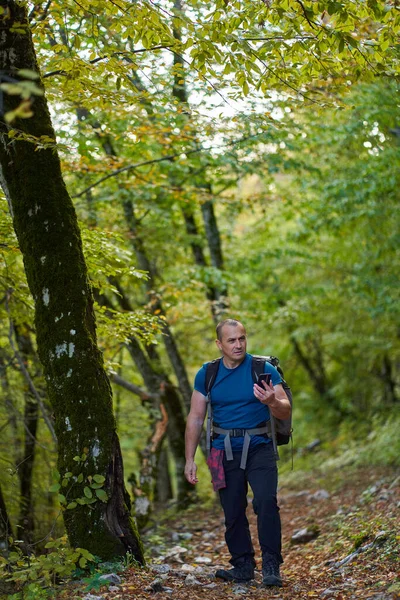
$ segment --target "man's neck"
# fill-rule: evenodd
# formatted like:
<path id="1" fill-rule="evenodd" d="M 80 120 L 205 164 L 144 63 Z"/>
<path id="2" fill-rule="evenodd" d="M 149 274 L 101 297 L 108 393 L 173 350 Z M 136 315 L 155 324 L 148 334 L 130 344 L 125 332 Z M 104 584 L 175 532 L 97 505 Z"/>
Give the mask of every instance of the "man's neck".
<path id="1" fill-rule="evenodd" d="M 245 354 L 244 358 L 239 361 L 236 361 L 223 356 L 222 360 L 224 365 L 227 369 L 234 369 L 238 367 L 245 359 L 246 355 Z"/>

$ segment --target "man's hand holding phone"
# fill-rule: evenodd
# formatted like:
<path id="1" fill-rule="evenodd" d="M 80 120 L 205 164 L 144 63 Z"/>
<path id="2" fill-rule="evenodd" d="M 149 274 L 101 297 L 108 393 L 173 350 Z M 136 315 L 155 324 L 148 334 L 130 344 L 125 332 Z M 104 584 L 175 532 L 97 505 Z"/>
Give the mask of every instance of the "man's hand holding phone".
<path id="1" fill-rule="evenodd" d="M 254 394 L 257 399 L 264 404 L 268 405 L 275 401 L 275 394 L 273 386 L 271 380 L 271 373 L 263 373 L 258 376 L 257 383 L 254 384 L 253 389 Z"/>

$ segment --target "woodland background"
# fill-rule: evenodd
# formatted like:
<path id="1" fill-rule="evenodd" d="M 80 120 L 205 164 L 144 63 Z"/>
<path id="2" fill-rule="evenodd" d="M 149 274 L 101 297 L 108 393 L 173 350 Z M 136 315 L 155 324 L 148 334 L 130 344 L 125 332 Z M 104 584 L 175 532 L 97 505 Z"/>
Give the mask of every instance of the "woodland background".
<path id="1" fill-rule="evenodd" d="M 96 551 L 74 527 L 79 518 L 93 526 L 94 505 L 105 510 L 112 495 L 108 463 L 94 471 L 95 457 L 116 429 L 123 456 L 125 483 L 139 527 L 147 524 L 155 505 L 185 506 L 212 498 L 203 454 L 199 451 L 201 483 L 195 497 L 183 479 L 183 431 L 194 375 L 202 364 L 216 356 L 214 324 L 227 315 L 241 320 L 247 328 L 249 352 L 278 356 L 294 395 L 295 470 L 307 469 L 307 445 L 319 439 L 323 464 L 336 460 L 358 464 L 398 465 L 400 332 L 399 305 L 399 120 L 398 79 L 400 18 L 397 2 L 235 1 L 150 2 L 57 0 L 45 2 L 0 2 L 2 37 L 2 195 L 0 199 L 0 542 L 3 555 L 37 552 L 64 532 L 62 513 L 71 513 L 67 529 L 72 545 L 88 549 L 74 558 L 84 565 Z M 85 281 L 85 260 L 90 283 L 82 295 L 93 293 L 98 345 L 104 356 L 104 370 L 112 384 L 114 418 L 85 387 L 85 399 L 92 407 L 88 418 L 79 389 L 102 376 L 79 368 L 80 331 L 68 323 L 69 338 L 54 338 L 59 323 L 79 302 L 72 292 L 75 273 Z M 53 162 L 57 158 L 80 225 L 67 239 L 58 230 L 46 237 L 54 222 L 39 218 L 46 202 L 57 208 L 61 225 L 64 199 Z M 39 69 L 17 45 L 29 41 L 30 29 Z M 65 248 L 79 245 L 82 237 L 84 261 L 70 256 Z M 100 423 L 97 442 L 87 432 L 87 418 Z M 290 448 L 282 451 L 281 474 L 290 470 Z M 58 373 L 42 361 L 45 350 L 59 366 Z M 15 209 L 19 201 L 26 220 L 10 213 L 7 198 Z M 7 181 L 11 147 L 17 171 Z M 54 129 L 41 111 L 46 96 Z M 36 284 L 30 269 L 51 282 Z M 56 436 L 63 445 L 57 454 Z"/>

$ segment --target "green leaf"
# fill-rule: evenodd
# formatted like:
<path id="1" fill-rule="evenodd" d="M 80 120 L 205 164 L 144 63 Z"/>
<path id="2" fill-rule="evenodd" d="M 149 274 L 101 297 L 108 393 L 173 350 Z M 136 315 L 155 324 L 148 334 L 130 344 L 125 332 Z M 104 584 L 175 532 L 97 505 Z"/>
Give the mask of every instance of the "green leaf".
<path id="1" fill-rule="evenodd" d="M 59 481 L 60 479 L 60 474 L 58 470 L 56 469 L 55 468 L 52 472 L 52 477 L 54 481 Z"/>
<path id="2" fill-rule="evenodd" d="M 58 492 L 60 490 L 61 486 L 59 483 L 56 483 L 51 486 L 50 485 L 49 491 L 52 492 Z"/>
<path id="3" fill-rule="evenodd" d="M 81 568 L 85 568 L 87 563 L 87 559 L 83 557 L 82 556 L 79 560 L 79 565 Z"/>
<path id="4" fill-rule="evenodd" d="M 95 492 L 96 495 L 101 501 L 106 502 L 107 502 L 108 498 L 108 496 L 106 492 L 102 489 L 96 489 Z"/>
<path id="5" fill-rule="evenodd" d="M 18 75 L 22 78 L 26 79 L 35 80 L 39 79 L 39 75 L 37 72 L 27 69 L 21 69 L 18 71 Z"/>
<path id="6" fill-rule="evenodd" d="M 85 497 L 89 499 L 93 497 L 93 496 L 92 492 L 90 488 L 86 486 L 84 489 L 84 493 Z"/>
<path id="7" fill-rule="evenodd" d="M 58 499 L 61 504 L 65 504 L 66 502 L 66 497 L 62 494 L 58 494 Z"/>
<path id="8" fill-rule="evenodd" d="M 77 502 L 75 501 L 73 501 L 69 503 L 66 508 L 69 509 L 73 509 L 77 506 Z"/>
<path id="9" fill-rule="evenodd" d="M 104 483 L 105 481 L 105 477 L 101 475 L 97 474 L 96 473 L 93 477 L 93 480 L 97 483 Z"/>
<path id="10" fill-rule="evenodd" d="M 80 483 L 82 483 L 84 479 L 83 473 L 80 473 L 77 478 L 77 482 Z"/>
<path id="11" fill-rule="evenodd" d="M 82 554 L 80 555 L 84 556 L 87 560 L 92 561 L 95 559 L 94 555 L 92 554 L 87 550 L 83 548 L 78 548 L 78 551 Z"/>

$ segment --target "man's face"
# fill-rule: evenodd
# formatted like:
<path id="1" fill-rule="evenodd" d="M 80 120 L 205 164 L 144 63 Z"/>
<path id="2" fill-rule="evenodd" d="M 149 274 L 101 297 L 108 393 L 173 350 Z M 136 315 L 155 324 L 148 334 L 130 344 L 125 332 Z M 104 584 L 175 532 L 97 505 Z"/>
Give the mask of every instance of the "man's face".
<path id="1" fill-rule="evenodd" d="M 237 326 L 224 325 L 221 331 L 222 339 L 220 340 L 216 340 L 217 345 L 224 357 L 233 363 L 239 364 L 245 358 L 247 343 L 246 336 L 246 332 L 244 328 L 241 324 L 235 325 Z"/>

